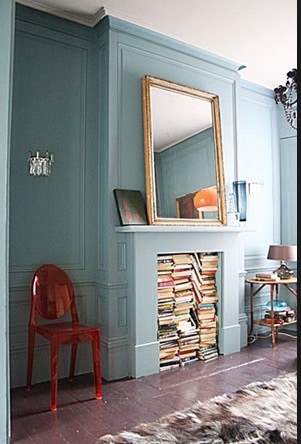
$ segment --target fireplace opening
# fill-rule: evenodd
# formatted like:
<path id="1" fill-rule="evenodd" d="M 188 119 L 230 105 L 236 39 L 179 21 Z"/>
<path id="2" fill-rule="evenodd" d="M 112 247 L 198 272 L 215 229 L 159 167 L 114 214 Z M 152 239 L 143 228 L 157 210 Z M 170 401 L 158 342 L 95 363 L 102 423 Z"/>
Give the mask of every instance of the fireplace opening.
<path id="1" fill-rule="evenodd" d="M 157 254 L 157 280 L 158 314 L 159 366 L 160 371 L 176 367 L 182 367 L 196 361 L 207 361 L 218 358 L 219 354 L 218 338 L 219 334 L 219 293 L 217 284 L 220 261 L 220 252 L 209 252 L 177 253 Z"/>

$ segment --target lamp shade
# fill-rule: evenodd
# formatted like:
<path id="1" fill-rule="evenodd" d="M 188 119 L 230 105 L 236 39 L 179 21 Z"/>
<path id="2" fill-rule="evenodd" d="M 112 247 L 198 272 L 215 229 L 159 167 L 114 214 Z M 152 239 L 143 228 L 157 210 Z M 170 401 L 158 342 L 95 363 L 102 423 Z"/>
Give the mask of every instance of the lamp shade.
<path id="1" fill-rule="evenodd" d="M 195 208 L 201 211 L 217 211 L 217 192 L 216 187 L 212 187 L 208 188 L 205 188 L 200 190 L 194 195 L 193 202 Z"/>
<path id="2" fill-rule="evenodd" d="M 297 261 L 297 246 L 289 245 L 270 245 L 267 257 L 267 259 L 285 261 Z"/>

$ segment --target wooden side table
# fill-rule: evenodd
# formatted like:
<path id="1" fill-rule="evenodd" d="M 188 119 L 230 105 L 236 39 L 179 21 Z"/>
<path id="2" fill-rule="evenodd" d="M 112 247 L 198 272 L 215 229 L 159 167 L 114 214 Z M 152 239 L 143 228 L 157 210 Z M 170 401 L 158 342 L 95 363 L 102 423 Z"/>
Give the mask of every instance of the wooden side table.
<path id="1" fill-rule="evenodd" d="M 257 278 L 250 278 L 245 281 L 250 284 L 250 309 L 251 323 L 249 331 L 249 335 L 252 334 L 253 328 L 253 324 L 256 324 L 271 328 L 272 340 L 272 346 L 274 347 L 276 342 L 276 338 L 278 333 L 279 328 L 285 325 L 290 325 L 297 322 L 296 319 L 290 322 L 285 322 L 281 324 L 276 324 L 274 316 L 274 299 L 278 300 L 278 293 L 279 285 L 284 285 L 297 299 L 297 277 L 291 277 L 288 279 L 283 279 L 269 280 Z M 258 292 L 262 290 L 266 285 L 270 286 L 270 293 L 271 315 L 271 322 L 267 323 L 265 319 L 255 320 L 253 316 L 254 308 L 254 298 Z M 296 289 L 291 286 L 296 285 Z M 257 289 L 256 286 L 260 286 Z"/>

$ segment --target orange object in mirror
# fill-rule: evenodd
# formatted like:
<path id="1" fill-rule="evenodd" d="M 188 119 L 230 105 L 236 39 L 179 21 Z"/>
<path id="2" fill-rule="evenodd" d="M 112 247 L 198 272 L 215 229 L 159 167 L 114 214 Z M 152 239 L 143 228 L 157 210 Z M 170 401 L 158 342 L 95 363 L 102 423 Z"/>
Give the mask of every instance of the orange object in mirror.
<path id="1" fill-rule="evenodd" d="M 205 188 L 198 191 L 195 195 L 193 201 L 195 208 L 203 212 L 204 211 L 217 211 L 218 207 L 217 206 L 217 192 L 216 187 L 211 187 L 209 188 Z"/>

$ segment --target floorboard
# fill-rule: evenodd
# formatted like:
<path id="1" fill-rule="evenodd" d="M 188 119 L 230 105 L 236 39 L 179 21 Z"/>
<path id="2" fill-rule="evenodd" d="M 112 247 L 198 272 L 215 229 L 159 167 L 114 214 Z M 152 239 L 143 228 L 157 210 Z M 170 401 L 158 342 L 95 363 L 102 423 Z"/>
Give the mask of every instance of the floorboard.
<path id="1" fill-rule="evenodd" d="M 103 381 L 103 400 L 94 399 L 94 383 L 92 374 L 77 376 L 71 385 L 67 379 L 59 380 L 58 409 L 55 413 L 49 410 L 49 383 L 36 384 L 32 386 L 31 392 L 26 392 L 25 388 L 11 389 L 11 443 L 38 444 L 78 444 L 94 444 L 98 437 L 108 433 L 116 434 L 123 430 L 128 430 L 140 423 L 155 421 L 162 416 L 187 407 L 199 400 L 204 401 L 214 396 L 232 392 L 253 381 L 267 380 L 285 372 L 297 370 L 297 340 L 286 333 L 278 335 L 276 347 L 271 347 L 271 337 L 260 338 L 237 353 L 230 354 L 208 362 L 197 361 L 182 368 L 167 370 L 157 374 L 134 379 L 110 382 Z"/>

